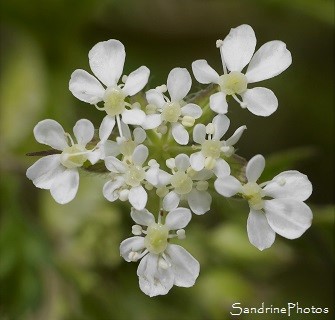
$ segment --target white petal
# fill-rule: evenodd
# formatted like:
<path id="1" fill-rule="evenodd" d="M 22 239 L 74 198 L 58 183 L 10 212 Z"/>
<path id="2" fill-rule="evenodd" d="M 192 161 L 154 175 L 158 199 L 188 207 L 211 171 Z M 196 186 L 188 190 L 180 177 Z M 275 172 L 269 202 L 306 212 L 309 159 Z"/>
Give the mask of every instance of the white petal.
<path id="1" fill-rule="evenodd" d="M 259 178 L 264 170 L 265 166 L 265 158 L 261 155 L 255 155 L 254 157 L 250 159 L 246 167 L 246 175 L 248 182 L 256 182 Z"/>
<path id="2" fill-rule="evenodd" d="M 189 103 L 181 108 L 181 112 L 183 116 L 184 115 L 190 116 L 196 119 L 197 119 L 202 115 L 202 111 L 201 107 L 195 104 L 191 103 Z"/>
<path id="3" fill-rule="evenodd" d="M 132 159 L 135 165 L 140 166 L 144 165 L 143 164 L 146 160 L 148 156 L 149 150 L 148 152 L 148 148 L 144 145 L 138 145 L 134 150 L 132 157 Z"/>
<path id="4" fill-rule="evenodd" d="M 150 73 L 150 71 L 147 67 L 143 66 L 142 66 L 137 69 L 128 75 L 125 85 L 122 89 L 123 93 L 127 96 L 132 96 L 134 95 L 143 89 L 146 84 L 147 84 Z"/>
<path id="5" fill-rule="evenodd" d="M 180 154 L 175 157 L 175 163 L 178 170 L 182 171 L 186 171 L 190 165 L 190 158 L 185 154 Z"/>
<path id="6" fill-rule="evenodd" d="M 89 61 L 90 67 L 96 77 L 104 84 L 108 87 L 116 85 L 122 73 L 125 59 L 125 49 L 122 43 L 117 40 L 111 39 L 111 40 L 100 42 L 95 45 L 89 52 Z"/>
<path id="7" fill-rule="evenodd" d="M 174 230 L 181 229 L 187 226 L 191 219 L 192 215 L 190 210 L 186 208 L 176 208 L 168 213 L 166 217 L 165 224 L 166 227 L 170 230 Z"/>
<path id="8" fill-rule="evenodd" d="M 206 135 L 206 126 L 203 124 L 198 124 L 194 127 L 193 132 L 193 138 L 194 142 L 199 143 L 197 144 L 201 144 L 205 141 Z"/>
<path id="9" fill-rule="evenodd" d="M 292 59 L 290 51 L 286 49 L 286 45 L 283 41 L 269 41 L 259 48 L 251 60 L 246 72 L 246 76 L 249 83 L 257 82 L 274 77 L 278 75 L 288 68 L 292 64 Z"/>
<path id="10" fill-rule="evenodd" d="M 35 186 L 42 189 L 50 189 L 51 186 L 55 178 L 59 175 L 63 173 L 66 169 L 60 162 L 60 155 L 49 155 L 38 160 L 31 166 L 27 169 L 26 176 L 31 180 L 32 180 Z"/>
<path id="11" fill-rule="evenodd" d="M 256 247 L 261 251 L 267 248 L 271 247 L 274 242 L 275 238 L 275 232 L 271 229 L 265 216 L 263 212 L 259 211 L 250 210 L 247 222 L 247 230 L 250 243 Z"/>
<path id="12" fill-rule="evenodd" d="M 157 186 L 159 183 L 159 166 L 152 166 L 146 171 L 145 176 L 145 178 L 148 182 L 154 186 Z"/>
<path id="13" fill-rule="evenodd" d="M 108 115 L 106 115 L 103 119 L 101 124 L 99 128 L 99 137 L 101 141 L 106 141 L 112 132 L 113 129 L 115 125 L 115 117 L 112 117 Z"/>
<path id="14" fill-rule="evenodd" d="M 243 133 L 247 128 L 244 124 L 243 126 L 241 126 L 237 129 L 236 130 L 230 138 L 225 141 L 225 145 L 228 146 L 232 146 L 236 144 L 239 140 L 241 137 Z"/>
<path id="15" fill-rule="evenodd" d="M 239 192 L 242 186 L 241 184 L 235 177 L 231 176 L 227 176 L 227 177 L 217 179 L 214 184 L 215 189 L 217 192 L 225 197 L 230 197 L 234 195 L 238 192 Z"/>
<path id="16" fill-rule="evenodd" d="M 141 260 L 137 270 L 137 274 L 139 277 L 139 281 L 140 289 L 146 294 L 151 297 L 159 295 L 163 295 L 167 294 L 172 287 L 174 282 L 174 278 L 172 268 L 163 269 L 158 266 L 158 262 L 159 256 L 155 254 L 149 253 Z"/>
<path id="17" fill-rule="evenodd" d="M 228 105 L 226 99 L 226 95 L 222 92 L 218 92 L 216 93 L 211 95 L 210 98 L 210 108 L 215 112 L 220 114 L 224 114 L 228 112 Z"/>
<path id="18" fill-rule="evenodd" d="M 192 82 L 191 77 L 189 73 L 186 68 L 175 68 L 170 71 L 170 72 L 168 76 L 167 83 L 167 88 L 171 98 L 172 103 L 173 102 L 178 102 L 184 98 L 190 90 L 191 88 Z"/>
<path id="19" fill-rule="evenodd" d="M 226 38 L 224 39 L 222 47 L 220 48 L 224 59 L 224 62 L 230 71 L 241 71 L 249 62 L 255 50 L 256 43 L 256 39 L 254 31 L 249 25 L 244 24 L 236 28 L 232 28 Z"/>
<path id="20" fill-rule="evenodd" d="M 136 125 L 140 125 L 145 121 L 146 117 L 146 115 L 144 111 L 137 109 L 133 109 L 129 110 L 124 110 L 122 113 L 122 121 L 126 124 Z"/>
<path id="21" fill-rule="evenodd" d="M 141 125 L 145 130 L 157 128 L 162 122 L 161 115 L 159 114 L 153 114 L 149 115 L 146 115 L 146 117 L 144 121 Z"/>
<path id="22" fill-rule="evenodd" d="M 95 150 L 90 152 L 86 155 L 88 160 L 89 160 L 92 165 L 96 163 L 101 159 L 104 159 L 104 152 L 103 147 L 100 147 L 96 149 Z"/>
<path id="23" fill-rule="evenodd" d="M 56 177 L 53 182 L 50 189 L 51 194 L 57 203 L 64 204 L 69 202 L 74 199 L 78 189 L 79 183 L 79 174 L 77 168 L 73 169 L 67 169 L 61 174 Z"/>
<path id="24" fill-rule="evenodd" d="M 103 190 L 103 194 L 104 196 L 107 200 L 112 202 L 119 198 L 119 196 L 118 192 L 114 192 L 118 189 L 124 184 L 124 180 L 122 179 L 115 179 L 117 180 L 113 180 L 107 181 L 104 185 Z"/>
<path id="25" fill-rule="evenodd" d="M 261 87 L 257 87 L 252 89 L 248 89 L 241 95 L 245 104 L 247 109 L 252 113 L 256 115 L 265 117 L 270 115 L 276 111 L 278 107 L 278 101 L 274 93 L 270 90 L 266 88 Z"/>
<path id="26" fill-rule="evenodd" d="M 146 92 L 146 98 L 149 104 L 152 104 L 160 108 L 164 106 L 165 102 L 164 97 L 162 93 L 154 89 L 151 89 Z"/>
<path id="27" fill-rule="evenodd" d="M 175 191 L 171 191 L 164 197 L 163 202 L 163 209 L 167 211 L 170 211 L 177 208 L 179 204 L 180 200 L 180 199 L 179 195 L 174 192 Z"/>
<path id="28" fill-rule="evenodd" d="M 181 287 L 189 287 L 193 286 L 199 274 L 200 270 L 200 265 L 198 261 L 189 253 L 185 249 L 178 245 L 168 244 L 165 252 L 171 260 L 172 268 L 174 275 L 174 285 Z"/>
<path id="29" fill-rule="evenodd" d="M 62 150 L 68 146 L 64 129 L 62 127 L 59 123 L 55 121 L 50 119 L 46 119 L 39 122 L 34 128 L 33 132 L 36 140 L 40 143 L 48 145 L 57 150 Z"/>
<path id="30" fill-rule="evenodd" d="M 194 153 L 190 156 L 190 162 L 191 166 L 195 171 L 199 171 L 203 169 L 205 164 L 205 158 L 201 151 Z"/>
<path id="31" fill-rule="evenodd" d="M 130 189 L 129 194 L 129 201 L 134 208 L 138 210 L 142 210 L 145 208 L 147 201 L 148 196 L 146 190 L 140 185 L 141 186 L 134 187 Z"/>
<path id="32" fill-rule="evenodd" d="M 194 172 L 192 176 L 192 180 L 206 180 L 210 179 L 213 175 L 213 171 L 212 170 L 204 169 L 199 171 Z"/>
<path id="33" fill-rule="evenodd" d="M 181 124 L 177 122 L 172 124 L 172 135 L 177 143 L 181 145 L 185 145 L 188 143 L 189 139 L 189 135 L 187 131 L 182 124 Z"/>
<path id="34" fill-rule="evenodd" d="M 203 60 L 197 60 L 192 63 L 192 69 L 194 76 L 199 83 L 205 84 L 214 83 L 218 83 L 219 77 L 218 73 L 211 67 L 208 65 L 207 61 L 202 59 Z"/>
<path id="35" fill-rule="evenodd" d="M 129 127 L 128 124 L 124 123 L 122 120 L 120 121 L 122 133 L 124 138 L 128 139 L 129 140 L 133 139 L 132 138 L 131 132 Z"/>
<path id="36" fill-rule="evenodd" d="M 102 157 L 102 159 L 104 159 L 109 156 L 113 156 L 115 157 L 120 154 L 120 146 L 115 141 L 107 140 L 99 147 L 102 148 L 103 148 Z"/>
<path id="37" fill-rule="evenodd" d="M 140 144 L 144 142 L 145 141 L 147 136 L 146 135 L 145 129 L 144 131 L 141 127 L 136 127 L 133 132 L 134 140 L 134 141 L 136 144 Z"/>
<path id="38" fill-rule="evenodd" d="M 193 212 L 198 215 L 201 215 L 205 213 L 210 210 L 210 206 L 212 201 L 212 198 L 210 194 L 206 191 L 199 191 L 194 188 L 193 188 L 191 192 L 188 195 L 188 202 L 190 207 L 192 211 Z"/>
<path id="39" fill-rule="evenodd" d="M 78 143 L 79 144 L 84 146 L 93 139 L 94 133 L 94 127 L 91 121 L 90 121 L 86 119 L 82 119 L 77 121 L 73 129 L 74 134 Z"/>
<path id="40" fill-rule="evenodd" d="M 296 200 L 304 201 L 308 199 L 311 194 L 313 189 L 312 185 L 307 176 L 297 171 L 292 171 L 283 172 L 273 178 L 271 182 L 266 185 L 264 189 L 263 189 L 266 195 L 275 198 L 292 198 Z"/>
<path id="41" fill-rule="evenodd" d="M 141 250 L 145 248 L 144 241 L 144 237 L 139 236 L 135 236 L 127 239 L 121 242 L 120 247 L 120 254 L 127 262 L 131 262 L 131 260 L 129 258 L 129 254 L 132 252 L 136 252 Z"/>
<path id="42" fill-rule="evenodd" d="M 105 158 L 105 165 L 108 170 L 114 173 L 124 173 L 126 170 L 126 166 L 123 162 L 116 158 L 112 156 L 110 156 Z"/>
<path id="43" fill-rule="evenodd" d="M 158 186 L 165 186 L 170 183 L 170 182 L 172 175 L 168 173 L 163 170 L 159 169 L 158 182 Z"/>
<path id="44" fill-rule="evenodd" d="M 227 131 L 230 125 L 230 121 L 228 117 L 225 115 L 219 114 L 214 117 L 212 121 L 213 124 L 215 129 L 213 137 L 214 140 L 220 140 Z"/>
<path id="45" fill-rule="evenodd" d="M 286 238 L 290 239 L 294 239 L 300 237 L 311 225 L 313 215 L 309 207 L 303 202 L 292 199 L 275 199 L 271 200 L 266 200 L 264 203 L 264 210 L 269 224 L 274 231 L 280 235 Z"/>
<path id="46" fill-rule="evenodd" d="M 72 73 L 69 83 L 69 89 L 75 97 L 82 101 L 92 104 L 96 104 L 103 100 L 104 92 L 105 94 L 105 89 L 97 79 L 84 70 L 78 69 Z"/>
<path id="47" fill-rule="evenodd" d="M 139 225 L 144 226 L 148 226 L 156 221 L 152 213 L 150 213 L 147 209 L 141 210 L 137 210 L 133 208 L 132 208 L 131 212 L 131 216 L 134 221 Z"/>
<path id="48" fill-rule="evenodd" d="M 216 164 L 213 170 L 214 174 L 219 178 L 224 178 L 230 175 L 231 172 L 229 164 L 223 159 L 221 158 L 216 160 Z"/>

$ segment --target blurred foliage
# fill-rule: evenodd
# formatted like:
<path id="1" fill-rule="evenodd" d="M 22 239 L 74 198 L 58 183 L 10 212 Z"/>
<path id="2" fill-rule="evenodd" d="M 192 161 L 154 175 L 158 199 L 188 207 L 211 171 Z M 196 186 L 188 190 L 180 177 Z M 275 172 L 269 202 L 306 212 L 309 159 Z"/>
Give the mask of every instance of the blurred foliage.
<path id="1" fill-rule="evenodd" d="M 333 286 L 334 169 L 333 144 L 334 129 L 333 98 L 333 29 L 334 15 L 333 2 L 329 0 L 226 0 L 145 0 L 141 1 L 55 0 L 4 0 L 0 6 L 1 29 L 0 127 L 1 157 L 0 293 L 0 319 L 111 320 L 135 319 L 144 320 L 167 319 L 196 320 L 229 319 L 232 302 L 240 302 L 246 306 L 259 306 L 263 300 L 266 305 L 282 306 L 297 301 L 304 306 L 332 307 L 334 303 Z M 127 263 L 120 258 L 118 249 L 120 241 L 129 236 L 132 224 L 127 207 L 106 202 L 100 191 L 105 177 L 82 172 L 78 196 L 70 204 L 62 206 L 55 203 L 47 191 L 37 190 L 25 176 L 25 170 L 36 159 L 25 157 L 25 153 L 45 149 L 34 141 L 32 129 L 37 121 L 51 117 L 70 129 L 79 118 L 88 118 L 98 125 L 103 115 L 91 107 L 75 99 L 68 90 L 68 82 L 71 72 L 77 68 L 88 69 L 87 53 L 96 42 L 116 37 L 125 44 L 127 52 L 125 74 L 143 64 L 151 69 L 150 86 L 160 85 L 174 66 L 190 66 L 195 59 L 206 58 L 213 67 L 220 71 L 220 58 L 214 44 L 216 39 L 225 37 L 230 28 L 247 22 L 255 28 L 259 45 L 273 39 L 280 39 L 286 42 L 293 55 L 293 64 L 287 72 L 266 82 L 265 86 L 274 90 L 280 102 L 279 110 L 268 119 L 256 117 L 233 105 L 230 112 L 232 126 L 227 134 L 246 123 L 248 130 L 239 143 L 238 154 L 247 158 L 259 153 L 266 155 L 267 167 L 262 177 L 265 181 L 284 170 L 297 169 L 307 174 L 313 183 L 314 191 L 309 203 L 314 211 L 314 225 L 300 238 L 291 242 L 278 236 L 273 247 L 261 253 L 249 244 L 246 232 L 247 206 L 243 201 L 214 197 L 212 211 L 205 216 L 194 216 L 182 244 L 201 262 L 201 273 L 195 287 L 188 289 L 174 287 L 169 295 L 150 299 L 139 290 L 135 263 Z M 283 319 L 282 315 L 264 315 L 261 319 Z M 320 315 L 318 319 L 333 319 L 333 315 Z M 311 314 L 305 314 L 303 319 L 317 319 Z M 300 315 L 292 315 L 290 319 L 301 319 Z M 194 82 L 194 90 L 203 88 Z M 238 319 L 255 319 L 249 315 Z"/>

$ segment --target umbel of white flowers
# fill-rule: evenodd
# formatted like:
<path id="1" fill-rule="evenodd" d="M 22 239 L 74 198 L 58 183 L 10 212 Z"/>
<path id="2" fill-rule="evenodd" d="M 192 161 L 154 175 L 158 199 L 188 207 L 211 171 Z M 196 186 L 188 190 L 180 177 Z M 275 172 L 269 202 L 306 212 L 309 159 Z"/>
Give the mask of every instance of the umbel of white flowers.
<path id="1" fill-rule="evenodd" d="M 258 116 L 266 117 L 275 112 L 279 102 L 271 90 L 261 87 L 247 88 L 250 84 L 277 76 L 292 63 L 291 55 L 282 41 L 271 41 L 264 44 L 255 53 L 256 39 L 253 29 L 245 24 L 231 30 L 224 40 L 218 40 L 216 44 L 220 51 L 223 72 L 220 76 L 205 60 L 197 60 L 192 63 L 193 75 L 200 84 L 211 84 L 203 91 L 188 97 L 192 84 L 191 74 L 184 68 L 173 68 L 167 78 L 167 83 L 155 88 L 146 90 L 145 95 L 137 95 L 147 84 L 150 72 L 147 67 L 141 66 L 127 76 L 122 76 L 125 59 L 125 48 L 121 42 L 113 39 L 96 44 L 89 52 L 89 64 L 94 76 L 82 69 L 74 70 L 68 87 L 74 96 L 106 113 L 96 135 L 92 122 L 85 119 L 78 120 L 73 129 L 74 137 L 65 131 L 59 123 L 50 119 L 40 121 L 34 128 L 34 135 L 37 141 L 54 149 L 43 153 L 48 155 L 40 159 L 27 170 L 27 177 L 39 188 L 48 189 L 57 203 L 64 204 L 74 199 L 79 185 L 79 173 L 81 168 L 100 174 L 103 170 L 106 181 L 102 193 L 108 201 L 126 201 L 130 204 L 131 217 L 137 223 L 132 228 L 133 237 L 122 241 L 119 252 L 126 261 L 140 261 L 137 272 L 141 290 L 150 297 L 165 294 L 174 286 L 187 287 L 193 286 L 199 274 L 200 268 L 198 261 L 181 246 L 171 243 L 176 239 L 185 239 L 184 227 L 189 224 L 192 214 L 202 215 L 210 211 L 213 196 L 240 197 L 248 202 L 250 209 L 247 225 L 247 231 L 250 242 L 261 251 L 273 245 L 276 233 L 290 240 L 299 237 L 311 226 L 312 212 L 305 202 L 312 193 L 312 186 L 306 175 L 296 171 L 284 171 L 269 181 L 257 183 L 265 166 L 264 156 L 257 155 L 247 162 L 236 154 L 236 145 L 246 129 L 245 125 L 239 126 L 229 138 L 223 138 L 230 125 L 227 96 L 231 96 L 243 108 Z M 156 217 L 146 209 L 149 202 L 157 208 Z M 231 161 L 235 163 L 234 171 L 230 165 Z M 204 108 L 209 103 L 210 108 Z"/>

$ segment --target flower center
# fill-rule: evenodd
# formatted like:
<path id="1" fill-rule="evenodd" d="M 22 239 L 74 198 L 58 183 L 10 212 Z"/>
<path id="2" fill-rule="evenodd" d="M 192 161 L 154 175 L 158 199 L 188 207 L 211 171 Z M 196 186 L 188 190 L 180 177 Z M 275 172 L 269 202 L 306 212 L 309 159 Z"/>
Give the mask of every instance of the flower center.
<path id="1" fill-rule="evenodd" d="M 186 173 L 178 171 L 172 176 L 171 180 L 171 184 L 174 188 L 176 193 L 177 192 L 179 194 L 187 194 L 192 191 L 193 182 L 192 180 Z"/>
<path id="2" fill-rule="evenodd" d="M 264 200 L 262 199 L 264 195 L 264 193 L 262 189 L 258 184 L 253 182 L 246 183 L 248 184 L 243 185 L 242 190 L 243 196 L 248 202 L 250 207 L 255 210 L 260 210 L 262 209 L 264 204 Z"/>
<path id="3" fill-rule="evenodd" d="M 141 167 L 133 165 L 131 166 L 130 166 L 128 170 L 125 174 L 125 182 L 129 185 L 133 187 L 139 186 L 145 177 L 145 170 Z"/>
<path id="4" fill-rule="evenodd" d="M 211 157 L 215 159 L 219 158 L 220 157 L 221 149 L 220 151 L 221 146 L 221 142 L 220 141 L 212 140 L 205 140 L 207 141 L 203 142 L 201 151 L 205 157 Z"/>
<path id="5" fill-rule="evenodd" d="M 167 121 L 168 122 L 173 123 L 177 122 L 181 114 L 181 108 L 179 104 L 180 103 L 172 102 L 164 105 L 161 115 L 163 121 Z"/>
<path id="6" fill-rule="evenodd" d="M 150 253 L 158 254 L 163 253 L 167 246 L 167 241 L 169 232 L 168 228 L 165 225 L 154 223 L 147 227 L 147 234 L 144 239 L 144 243 L 146 247 Z"/>
<path id="7" fill-rule="evenodd" d="M 222 91 L 228 95 L 239 94 L 243 93 L 247 88 L 247 79 L 245 75 L 239 72 L 235 71 L 231 72 L 231 73 L 220 76 L 219 83 L 220 86 Z"/>
<path id="8" fill-rule="evenodd" d="M 60 159 L 61 164 L 67 168 L 72 169 L 72 168 L 81 167 L 83 164 L 87 159 L 86 153 L 87 151 L 84 146 L 78 144 L 74 144 L 74 145 L 65 148 L 61 154 Z"/>
<path id="9" fill-rule="evenodd" d="M 124 100 L 126 96 L 124 94 L 120 88 L 114 87 L 110 87 L 112 88 L 107 88 L 104 95 L 104 107 L 107 114 L 111 116 L 115 116 L 122 113 L 125 109 L 125 102 Z"/>

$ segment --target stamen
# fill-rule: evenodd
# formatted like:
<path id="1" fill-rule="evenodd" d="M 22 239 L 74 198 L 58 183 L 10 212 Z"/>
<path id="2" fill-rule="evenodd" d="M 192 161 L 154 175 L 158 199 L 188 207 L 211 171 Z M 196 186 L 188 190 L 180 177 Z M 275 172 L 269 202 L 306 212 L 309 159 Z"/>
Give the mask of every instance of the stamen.
<path id="1" fill-rule="evenodd" d="M 128 259 L 134 262 L 138 261 L 139 260 L 139 256 L 140 256 L 138 253 L 138 252 L 131 251 L 128 255 Z"/>
<path id="2" fill-rule="evenodd" d="M 122 139 L 123 136 L 122 129 L 120 120 L 120 116 L 118 114 L 116 117 L 117 123 L 119 134 Z"/>
<path id="3" fill-rule="evenodd" d="M 70 134 L 69 133 L 65 133 L 65 136 L 69 139 L 72 146 L 75 144 Z"/>
<path id="4" fill-rule="evenodd" d="M 96 103 L 95 105 L 96 109 L 100 111 L 104 111 L 105 109 L 105 107 L 99 107 Z"/>
<path id="5" fill-rule="evenodd" d="M 128 77 L 127 75 L 123 75 L 121 81 L 122 79 L 123 84 L 124 83 L 127 81 Z"/>
<path id="6" fill-rule="evenodd" d="M 223 69 L 224 74 L 227 74 L 228 73 L 226 65 L 224 60 L 222 48 L 223 42 L 222 40 L 222 43 L 220 47 L 219 47 L 221 59 L 222 63 Z"/>
<path id="7" fill-rule="evenodd" d="M 195 118 L 190 116 L 184 116 L 182 119 L 182 125 L 186 127 L 191 127 L 193 126 L 195 122 Z"/>
<path id="8" fill-rule="evenodd" d="M 132 234 L 137 235 L 138 235 L 138 236 L 142 234 L 142 227 L 139 225 L 133 225 L 132 228 Z"/>
<path id="9" fill-rule="evenodd" d="M 223 44 L 223 40 L 219 39 L 216 41 L 216 48 L 220 48 Z"/>
<path id="10" fill-rule="evenodd" d="M 183 229 L 178 229 L 176 233 L 178 237 L 178 239 L 182 240 L 186 238 L 185 230 Z"/>
<path id="11" fill-rule="evenodd" d="M 157 86 L 155 89 L 161 93 L 163 93 L 167 92 L 167 86 L 164 84 L 165 85 Z"/>

